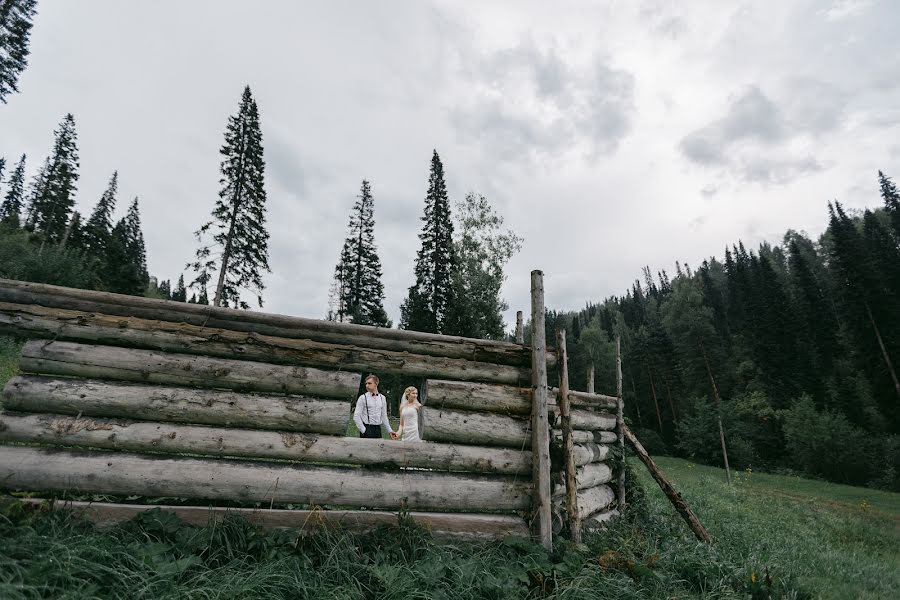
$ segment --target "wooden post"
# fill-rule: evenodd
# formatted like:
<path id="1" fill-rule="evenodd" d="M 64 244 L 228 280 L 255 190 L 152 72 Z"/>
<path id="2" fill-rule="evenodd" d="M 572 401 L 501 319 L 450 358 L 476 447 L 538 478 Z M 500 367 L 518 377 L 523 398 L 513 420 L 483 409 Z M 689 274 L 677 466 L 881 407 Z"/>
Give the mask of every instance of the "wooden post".
<path id="1" fill-rule="evenodd" d="M 703 344 L 701 342 L 701 348 L 707 369 L 713 392 L 716 404 L 718 425 L 721 445 L 726 473 L 726 479 L 729 484 L 731 483 L 730 474 L 730 469 L 728 461 L 726 445 L 721 415 L 720 399 L 717 388 Z"/>
<path id="2" fill-rule="evenodd" d="M 618 478 L 618 486 L 617 495 L 618 509 L 621 514 L 625 510 L 625 473 L 626 465 L 625 450 L 624 427 L 625 429 L 624 416 L 623 381 L 622 371 L 621 348 L 620 336 L 616 335 L 616 376 L 618 401 L 617 420 L 617 429 L 619 446 L 621 454 L 621 463 Z"/>
<path id="3" fill-rule="evenodd" d="M 569 383 L 567 363 L 566 336 L 566 331 L 562 329 L 557 331 L 557 364 L 559 376 L 559 390 L 558 403 L 561 420 L 565 465 L 566 497 L 566 512 L 571 540 L 576 543 L 581 543 L 581 520 L 578 508 L 576 472 L 573 443 L 569 395 Z"/>
<path id="4" fill-rule="evenodd" d="M 595 389 L 594 385 L 595 377 L 595 369 L 594 364 L 592 361 L 588 369 L 587 386 L 587 393 L 594 393 Z"/>
<path id="5" fill-rule="evenodd" d="M 545 311 L 544 298 L 543 272 L 535 269 L 531 274 L 532 314 L 532 337 L 531 341 L 532 355 L 532 376 L 533 398 L 532 421 L 533 481 L 533 512 L 537 519 L 538 535 L 541 543 L 548 551 L 552 550 L 552 517 L 551 508 L 549 440 L 547 368 L 546 363 Z"/>
<path id="6" fill-rule="evenodd" d="M 524 344 L 524 334 L 523 315 L 523 311 L 517 311 L 516 318 L 516 327 L 515 336 L 517 344 Z"/>
<path id="7" fill-rule="evenodd" d="M 711 544 L 712 539 L 708 532 L 684 500 L 680 493 L 676 491 L 634 435 L 627 427 L 623 428 L 625 436 L 634 448 L 638 456 L 646 466 L 662 490 L 688 524 L 692 531 L 699 540 Z"/>

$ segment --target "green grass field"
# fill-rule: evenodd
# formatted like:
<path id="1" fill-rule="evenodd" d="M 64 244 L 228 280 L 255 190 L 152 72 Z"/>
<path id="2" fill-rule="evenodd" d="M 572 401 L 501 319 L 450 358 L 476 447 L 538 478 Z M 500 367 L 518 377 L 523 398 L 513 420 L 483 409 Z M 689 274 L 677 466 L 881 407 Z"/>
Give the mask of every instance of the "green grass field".
<path id="1" fill-rule="evenodd" d="M 298 539 L 286 532 L 261 532 L 237 517 L 207 528 L 188 527 L 165 515 L 150 513 L 128 524 L 100 531 L 63 512 L 27 510 L 10 496 L 0 496 L 0 599 L 60 598 L 395 598 L 404 600 L 434 598 L 705 598 L 832 598 L 836 599 L 895 598 L 900 587 L 900 495 L 786 476 L 741 472 L 726 486 L 722 470 L 670 458 L 657 459 L 715 538 L 713 547 L 696 542 L 640 463 L 631 463 L 629 498 L 633 508 L 607 531 L 587 537 L 583 545 L 560 544 L 551 555 L 527 540 L 515 539 L 490 544 L 440 545 L 408 520 L 365 536 L 333 531 Z M 0 386 L 15 373 L 18 345 L 0 337 Z"/>

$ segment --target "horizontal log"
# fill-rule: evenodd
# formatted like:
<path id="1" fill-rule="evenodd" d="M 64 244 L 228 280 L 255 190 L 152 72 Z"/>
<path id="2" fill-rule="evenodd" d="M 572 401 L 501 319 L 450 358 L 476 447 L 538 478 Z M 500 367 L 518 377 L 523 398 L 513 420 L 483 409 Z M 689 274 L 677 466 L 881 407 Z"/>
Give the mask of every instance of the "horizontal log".
<path id="1" fill-rule="evenodd" d="M 577 489 L 585 489 L 609 482 L 612 478 L 612 471 L 609 465 L 605 463 L 590 463 L 576 469 L 576 481 Z M 553 484 L 554 482 L 553 497 L 564 497 L 566 493 L 566 489 L 564 476 L 564 472 L 559 472 L 554 474 Z"/>
<path id="2" fill-rule="evenodd" d="M 530 505 L 530 484 L 509 476 L 460 475 L 420 471 L 380 472 L 367 469 L 264 464 L 257 462 L 216 459 L 174 458 L 110 452 L 74 452 L 55 449 L 9 446 L 0 451 L 0 488 L 8 490 L 175 497 L 196 499 L 375 507 L 398 509 L 405 502 L 409 509 L 479 511 L 522 511 Z"/>
<path id="3" fill-rule="evenodd" d="M 615 509 L 604 509 L 585 519 L 582 523 L 582 525 L 585 529 L 594 530 L 605 528 L 612 520 L 619 516 L 619 512 Z"/>
<path id="4" fill-rule="evenodd" d="M 576 444 L 573 449 L 576 466 L 582 466 L 590 463 L 599 462 L 606 460 L 610 453 L 610 446 L 597 444 Z"/>
<path id="5" fill-rule="evenodd" d="M 423 431 L 422 436 L 424 440 L 439 442 L 491 446 L 500 446 L 523 450 L 531 447 L 531 438 L 528 419 L 488 413 L 482 413 L 452 409 L 443 409 L 426 405 L 422 410 Z"/>
<path id="6" fill-rule="evenodd" d="M 582 521 L 599 512 L 612 506 L 615 502 L 615 495 L 612 489 L 608 485 L 602 484 L 590 488 L 578 490 L 577 497 L 577 502 L 579 517 Z M 565 498 L 564 494 L 554 498 L 553 503 L 557 513 L 564 514 Z"/>
<path id="7" fill-rule="evenodd" d="M 618 397 L 580 391 L 569 390 L 569 399 L 570 403 L 573 408 L 603 409 L 616 408 L 618 404 Z M 551 388 L 550 393 L 553 398 L 558 399 L 559 392 L 559 388 Z"/>
<path id="8" fill-rule="evenodd" d="M 306 339 L 292 339 L 186 324 L 18 304 L 0 303 L 0 332 L 78 342 L 154 350 L 283 364 L 312 366 L 359 372 L 400 373 L 410 377 L 429 377 L 514 384 L 523 384 L 529 380 L 530 369 L 474 361 L 319 342 Z"/>
<path id="9" fill-rule="evenodd" d="M 522 415 L 530 415 L 532 406 L 532 388 L 524 388 L 502 385 L 454 381 L 434 380 L 427 380 L 427 402 L 429 406 L 441 408 L 455 408 L 487 412 L 493 412 Z"/>
<path id="10" fill-rule="evenodd" d="M 297 396 L 265 396 L 226 391 L 114 383 L 87 379 L 17 376 L 9 381 L 3 392 L 5 409 L 21 411 L 160 421 L 318 433 L 344 434 L 350 417 L 350 402 L 304 398 Z"/>
<path id="11" fill-rule="evenodd" d="M 573 430 L 572 434 L 574 443 L 594 443 L 611 444 L 617 441 L 617 434 L 612 431 L 601 431 Z M 552 429 L 552 442 L 562 444 L 562 433 L 561 429 Z"/>
<path id="12" fill-rule="evenodd" d="M 280 315 L 192 304 L 25 282 L 0 279 L 0 302 L 15 304 L 37 305 L 46 307 L 178 323 L 286 338 L 305 339 L 328 343 L 462 359 L 530 368 L 530 348 L 508 342 L 467 338 Z"/>
<path id="13" fill-rule="evenodd" d="M 614 430 L 616 426 L 616 416 L 611 414 L 582 410 L 571 410 L 572 425 L 574 429 L 591 431 L 602 430 Z M 561 419 L 558 408 L 554 406 L 551 417 L 551 427 L 559 429 L 561 426 Z"/>
<path id="14" fill-rule="evenodd" d="M 273 459 L 330 464 L 350 464 L 400 468 L 423 468 L 438 471 L 451 471 L 529 475 L 531 468 L 531 452 L 517 450 L 429 443 L 414 444 L 384 440 L 212 427 L 46 414 L 24 414 L 0 412 L 0 442 L 86 447 L 142 453 L 150 452 L 206 455 L 222 457 Z"/>
<path id="15" fill-rule="evenodd" d="M 27 373 L 50 374 L 196 387 L 216 388 L 343 399 L 349 401 L 356 396 L 359 388 L 360 374 L 346 371 L 328 371 L 305 367 L 282 365 L 181 354 L 170 354 L 146 350 L 82 344 L 69 342 L 30 340 L 23 347 L 20 360 L 20 370 Z"/>
<path id="16" fill-rule="evenodd" d="M 130 520 L 139 514 L 152 510 L 174 515 L 187 524 L 200 527 L 221 523 L 228 515 L 238 515 L 255 525 L 267 529 L 292 529 L 303 535 L 324 527 L 346 529 L 358 533 L 398 523 L 399 514 L 395 512 L 376 511 L 320 510 L 299 510 L 153 505 L 103 503 L 65 500 L 52 502 L 53 510 L 70 510 L 100 528 L 116 525 Z M 405 514 L 417 524 L 425 528 L 438 540 L 471 541 L 500 539 L 510 536 L 528 537 L 527 523 L 519 516 L 495 514 L 443 513 L 411 511 Z M 47 505 L 49 499 L 29 498 L 19 502 L 36 506 Z"/>

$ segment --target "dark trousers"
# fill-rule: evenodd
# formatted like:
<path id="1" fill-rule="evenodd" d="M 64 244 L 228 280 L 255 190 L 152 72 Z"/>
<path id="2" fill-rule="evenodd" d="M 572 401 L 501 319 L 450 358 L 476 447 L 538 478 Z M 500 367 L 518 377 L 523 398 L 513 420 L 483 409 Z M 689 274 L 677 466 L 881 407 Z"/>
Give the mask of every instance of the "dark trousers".
<path id="1" fill-rule="evenodd" d="M 368 438 L 381 439 L 382 437 L 381 431 L 382 427 L 381 425 L 375 425 L 365 424 L 366 429 L 364 433 L 360 433 L 360 438 Z"/>

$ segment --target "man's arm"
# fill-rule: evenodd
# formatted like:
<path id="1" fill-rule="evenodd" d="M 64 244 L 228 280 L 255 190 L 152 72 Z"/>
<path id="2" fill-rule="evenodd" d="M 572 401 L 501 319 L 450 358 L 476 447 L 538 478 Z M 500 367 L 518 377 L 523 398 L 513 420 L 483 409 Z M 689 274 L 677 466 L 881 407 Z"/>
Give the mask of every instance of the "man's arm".
<path id="1" fill-rule="evenodd" d="M 387 401 L 386 397 L 382 396 L 382 426 L 389 434 L 393 433 L 388 417 L 387 406 Z"/>
<path id="2" fill-rule="evenodd" d="M 358 430 L 361 434 L 365 434 L 366 428 L 362 420 L 363 408 L 363 404 L 365 396 L 361 395 L 357 400 L 353 418 L 356 426 Z"/>

